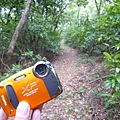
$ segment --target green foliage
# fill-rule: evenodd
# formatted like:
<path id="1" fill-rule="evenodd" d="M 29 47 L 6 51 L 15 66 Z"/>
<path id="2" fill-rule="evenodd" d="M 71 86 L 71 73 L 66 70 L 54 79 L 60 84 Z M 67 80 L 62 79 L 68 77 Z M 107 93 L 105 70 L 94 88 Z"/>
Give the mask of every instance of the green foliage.
<path id="1" fill-rule="evenodd" d="M 107 93 L 101 94 L 101 96 L 105 96 L 107 97 L 106 102 L 106 107 L 107 107 L 111 104 L 120 104 L 119 99 L 120 101 L 120 50 L 119 52 L 120 47 L 118 47 L 120 43 L 116 45 L 117 47 L 117 51 L 116 49 L 115 55 L 112 55 L 107 52 L 104 52 L 104 55 L 106 59 L 105 64 L 107 69 L 109 69 L 109 74 L 105 81 L 105 87 L 104 85 L 105 90 L 113 89 L 112 90 L 112 92 L 111 93 Z"/>
<path id="2" fill-rule="evenodd" d="M 17 64 L 13 64 L 13 66 L 16 70 L 17 66 L 20 66 L 21 68 L 19 68 L 19 70 L 22 69 L 22 66 L 25 66 L 26 67 L 33 65 L 36 61 L 45 60 L 48 59 L 46 57 L 43 57 L 40 54 L 34 54 L 34 52 L 30 50 L 27 51 L 23 54 L 21 56 Z M 14 67 L 15 66 L 15 67 Z"/>
<path id="3" fill-rule="evenodd" d="M 78 45 L 79 43 L 80 45 L 79 41 L 80 43 L 79 39 L 80 35 L 80 33 L 79 34 L 80 31 L 80 28 L 77 26 L 72 25 L 67 28 L 68 29 L 64 35 L 65 41 L 66 43 L 72 47 L 76 48 Z M 79 31 L 79 32 L 76 32 L 74 31 Z"/>
<path id="4" fill-rule="evenodd" d="M 0 75 L 0 83 L 3 79 L 4 80 L 10 76 L 10 74 L 8 73 L 4 73 L 4 75 Z"/>
<path id="5" fill-rule="evenodd" d="M 27 51 L 23 54 L 22 55 L 22 56 L 31 57 L 33 56 L 33 51 Z"/>
<path id="6" fill-rule="evenodd" d="M 0 73 L 0 81 L 4 80 L 5 79 L 18 72 L 24 69 L 33 65 L 38 61 L 43 60 L 47 60 L 47 58 L 45 57 L 40 56 L 40 54 L 34 54 L 34 52 L 29 50 L 27 51 L 23 54 L 22 55 L 19 60 L 18 63 L 16 63 L 12 64 L 12 66 L 10 70 L 3 73 L 5 74 L 1 75 Z M 14 53 L 14 57 L 18 57 L 18 55 Z"/>
<path id="7" fill-rule="evenodd" d="M 47 55 L 51 56 L 51 59 L 54 53 L 58 53 L 60 48 L 60 40 L 61 40 L 60 36 L 60 32 L 58 29 L 58 24 L 60 24 L 62 14 L 66 6 L 65 2 L 62 0 L 55 1 L 53 0 L 46 1 L 42 0 L 41 1 L 37 0 L 32 2 L 32 4 L 28 18 L 20 34 L 16 44 L 12 59 L 12 64 L 18 64 L 21 60 L 23 64 L 27 61 L 32 60 L 30 56 L 35 57 L 34 59 L 36 59 L 36 58 L 35 55 L 39 55 L 43 57 L 48 57 Z M 27 1 L 25 0 L 20 0 L 16 1 L 14 0 L 12 1 L 2 1 L 0 4 L 0 46 L 0 58 L 5 57 L 1 59 L 3 59 L 4 63 L 6 63 L 5 53 L 6 53 L 11 40 L 17 25 L 18 25 L 20 19 L 25 7 Z M 0 69 L 2 69 L 3 68 L 1 64 L 0 62 Z"/>
<path id="8" fill-rule="evenodd" d="M 48 20 L 45 15 L 44 17 L 41 13 L 40 15 L 36 9 L 34 13 L 35 14 L 31 13 L 32 18 L 33 17 L 35 18 L 33 19 L 29 19 L 22 32 L 19 38 L 19 39 L 18 43 L 20 47 L 22 47 L 24 43 L 25 44 L 24 49 L 27 49 L 25 48 L 32 50 L 34 50 L 35 53 L 46 51 L 48 52 L 50 51 L 51 53 L 51 51 L 55 53 L 57 53 L 59 50 L 60 46 L 59 41 L 60 43 L 60 34 L 58 30 L 55 30 L 55 28 L 54 24 L 51 24 L 52 21 L 50 21 L 51 17 L 49 15 L 50 19 Z M 23 35 L 26 34 L 25 36 Z"/>
<path id="9" fill-rule="evenodd" d="M 5 51 L 9 44 L 12 37 L 12 35 L 14 32 L 14 30 L 16 26 L 16 22 L 12 22 L 8 24 L 3 25 L 0 21 L 0 34 L 1 32 L 0 38 L 0 42 L 1 48 L 0 46 L 0 51 Z"/>
<path id="10" fill-rule="evenodd" d="M 87 0 L 75 0 L 75 2 L 76 2 L 78 6 L 85 6 L 89 3 L 88 2 Z"/>
<path id="11" fill-rule="evenodd" d="M 16 73 L 20 71 L 21 69 L 21 68 L 20 64 L 12 64 L 11 72 L 14 73 Z"/>
<path id="12" fill-rule="evenodd" d="M 113 46 L 114 46 L 119 43 L 120 33 L 120 27 L 119 29 L 120 23 L 120 2 L 118 1 L 114 4 L 110 4 L 112 5 L 105 6 L 102 14 L 97 17 L 99 18 L 92 18 L 92 20 L 86 19 L 84 17 L 84 22 L 81 22 L 80 26 L 79 26 L 76 24 L 69 25 L 65 32 L 64 33 L 65 38 L 67 38 L 66 41 L 69 45 L 74 47 L 78 48 L 79 51 L 84 52 L 85 52 L 91 55 L 94 54 L 100 54 L 104 52 L 104 51 L 113 52 L 114 52 Z M 80 21 L 82 21 L 83 17 L 81 15 Z M 69 32 L 67 31 L 68 29 L 69 31 Z"/>

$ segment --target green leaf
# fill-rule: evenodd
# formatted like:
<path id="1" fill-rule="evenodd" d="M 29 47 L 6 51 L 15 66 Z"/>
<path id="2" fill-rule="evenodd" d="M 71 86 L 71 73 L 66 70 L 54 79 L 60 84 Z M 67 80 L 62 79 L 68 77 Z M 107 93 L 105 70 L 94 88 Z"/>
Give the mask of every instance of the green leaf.
<path id="1" fill-rule="evenodd" d="M 106 89 L 112 88 L 111 87 L 111 82 L 109 81 L 107 82 L 106 83 L 104 87 Z"/>
<path id="2" fill-rule="evenodd" d="M 115 77 L 115 74 L 109 74 L 109 77 Z"/>
<path id="3" fill-rule="evenodd" d="M 108 67 L 112 66 L 114 64 L 111 62 L 104 62 L 104 64 Z"/>
<path id="4" fill-rule="evenodd" d="M 105 106 L 107 109 L 110 104 L 114 104 L 115 102 L 116 101 L 112 98 L 110 99 L 105 103 Z"/>
<path id="5" fill-rule="evenodd" d="M 112 98 L 117 98 L 120 94 L 120 93 L 117 89 L 112 96 Z"/>
<path id="6" fill-rule="evenodd" d="M 115 79 L 110 80 L 112 81 L 111 84 L 112 84 L 112 88 L 114 88 L 116 84 L 114 83 L 116 83 L 115 80 Z"/>
<path id="7" fill-rule="evenodd" d="M 116 68 L 116 72 L 119 73 L 120 71 L 120 69 L 118 68 Z"/>
<path id="8" fill-rule="evenodd" d="M 116 54 L 114 58 L 115 60 L 120 59 L 120 54 Z"/>
<path id="9" fill-rule="evenodd" d="M 116 78 L 119 83 L 120 83 L 120 75 L 118 75 L 117 78 Z"/>
<path id="10" fill-rule="evenodd" d="M 119 91 L 120 87 L 120 83 L 118 82 L 117 81 L 115 88 L 116 91 Z M 120 91 L 118 94 L 120 95 Z"/>
<path id="11" fill-rule="evenodd" d="M 116 46 L 116 49 L 119 50 L 120 48 L 120 44 L 119 42 Z"/>
<path id="12" fill-rule="evenodd" d="M 98 96 L 105 97 L 111 97 L 112 95 L 108 93 L 99 93 Z"/>
<path id="13" fill-rule="evenodd" d="M 104 55 L 107 59 L 112 60 L 112 59 L 111 55 L 107 52 L 103 52 Z"/>

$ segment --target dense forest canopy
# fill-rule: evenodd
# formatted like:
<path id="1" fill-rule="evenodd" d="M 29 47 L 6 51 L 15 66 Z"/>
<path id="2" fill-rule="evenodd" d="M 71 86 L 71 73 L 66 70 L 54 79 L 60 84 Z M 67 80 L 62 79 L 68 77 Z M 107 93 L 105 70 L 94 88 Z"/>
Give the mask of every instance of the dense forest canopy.
<path id="1" fill-rule="evenodd" d="M 66 24 L 65 24 L 63 36 L 65 36 L 66 42 L 71 45 L 71 46 L 76 47 L 81 51 L 85 52 L 86 51 L 90 53 L 88 54 L 97 53 L 101 53 L 104 51 L 110 51 L 111 47 L 119 43 L 120 31 L 119 27 L 120 23 L 119 24 L 120 17 L 119 13 L 120 9 L 119 6 L 119 2 L 115 1 L 105 1 L 99 0 L 101 1 L 92 0 L 85 4 L 81 6 L 77 4 L 79 3 L 73 2 L 73 3 L 69 5 L 68 9 L 65 11 L 65 15 L 67 18 L 65 17 L 65 20 L 67 20 Z"/>
<path id="2" fill-rule="evenodd" d="M 15 57 L 17 57 L 15 61 L 12 62 L 14 63 L 17 59 L 19 60 L 24 53 L 27 52 L 33 51 L 35 55 L 36 54 L 40 54 L 42 55 L 46 54 L 47 51 L 55 53 L 58 53 L 60 46 L 59 42 L 60 40 L 60 34 L 58 30 L 57 31 L 59 22 L 60 24 L 61 19 L 61 15 L 66 7 L 66 3 L 62 0 L 52 1 L 54 0 L 45 1 L 40 0 L 36 1 L 33 1 L 31 6 L 30 9 L 29 15 L 27 16 L 28 18 L 25 24 L 20 33 L 16 43 L 15 48 L 13 55 Z M 8 47 L 12 38 L 12 37 L 24 11 L 25 7 L 27 1 L 23 0 L 16 0 L 12 1 L 8 1 L 10 2 L 2 1 L 0 4 L 0 34 L 1 32 L 0 41 L 1 46 L 0 49 L 0 53 L 2 60 L 4 56 L 1 55 L 5 54 L 8 50 Z"/>
<path id="3" fill-rule="evenodd" d="M 103 51 L 106 59 L 105 65 L 110 69 L 109 79 L 107 79 L 106 84 L 106 89 L 112 88 L 113 90 L 112 94 L 108 95 L 111 99 L 108 102 L 106 106 L 110 104 L 119 103 L 120 94 L 119 89 L 120 91 L 120 1 L 118 0 L 27 0 L 2 0 L 0 3 L 0 67 L 1 77 L 6 71 L 7 73 L 10 69 L 14 72 L 20 70 L 20 66 L 28 63 L 32 64 L 36 59 L 40 59 L 45 56 L 50 57 L 54 54 L 58 54 L 60 49 L 60 42 L 63 38 L 67 44 L 73 48 L 77 48 L 79 52 L 86 53 L 90 55 L 103 55 Z M 29 10 L 23 25 L 22 30 L 19 31 L 18 37 L 14 47 L 15 47 L 11 57 L 11 66 L 8 65 L 6 59 L 9 54 L 6 53 L 9 51 L 9 46 L 14 34 L 17 27 L 25 11 L 26 5 L 28 1 L 31 1 L 31 5 L 29 6 Z"/>
<path id="4" fill-rule="evenodd" d="M 39 53 L 44 54 L 49 51 L 57 53 L 60 47 L 59 41 L 60 43 L 60 32 L 67 42 L 68 43 L 84 52 L 84 51 L 89 50 L 91 55 L 94 51 L 95 52 L 101 53 L 111 48 L 107 46 L 113 45 L 113 40 L 116 45 L 119 40 L 119 1 L 115 0 L 78 0 L 71 0 L 67 1 L 63 0 L 51 0 L 47 1 L 41 0 L 33 0 L 31 6 L 29 15 L 27 20 L 19 35 L 15 48 L 14 55 L 21 56 L 24 52 L 33 51 L 35 55 Z M 0 41 L 1 45 L 0 50 L 0 55 L 5 54 L 7 50 L 13 35 L 18 24 L 24 11 L 25 7 L 27 1 L 23 0 L 15 0 L 7 2 L 3 0 L 0 4 L 0 34 L 1 32 Z M 101 49 L 99 48 L 104 45 Z"/>

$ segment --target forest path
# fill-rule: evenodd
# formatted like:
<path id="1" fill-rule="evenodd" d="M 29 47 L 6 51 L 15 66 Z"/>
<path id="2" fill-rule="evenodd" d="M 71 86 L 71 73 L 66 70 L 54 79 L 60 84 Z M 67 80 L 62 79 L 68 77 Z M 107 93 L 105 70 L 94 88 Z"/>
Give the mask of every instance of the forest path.
<path id="1" fill-rule="evenodd" d="M 42 118 L 42 120 L 66 120 L 67 118 L 69 119 L 73 117 L 72 115 L 66 113 L 68 112 L 72 112 L 70 106 L 73 105 L 72 102 L 71 97 L 73 93 L 72 94 L 72 89 L 74 89 L 70 86 L 75 83 L 74 80 L 74 79 L 79 73 L 78 67 L 76 66 L 77 64 L 78 59 L 79 59 L 78 55 L 77 50 L 66 46 L 62 45 L 62 50 L 60 50 L 60 54 L 55 59 L 52 63 L 57 73 L 63 87 L 63 92 L 57 99 L 53 99 L 53 100 L 46 103 L 43 109 Z M 70 84 L 71 82 L 71 85 Z M 69 108 L 66 108 L 67 107 Z"/>
<path id="2" fill-rule="evenodd" d="M 63 83 L 61 84 L 65 84 L 71 79 L 77 75 L 78 75 L 79 71 L 78 72 L 77 62 L 79 58 L 78 55 L 77 50 L 72 48 L 66 47 L 64 49 L 60 51 L 60 54 L 57 58 L 53 63 L 54 68 L 55 66 L 55 70 L 56 70 L 61 82 Z"/>
<path id="3" fill-rule="evenodd" d="M 61 95 L 54 99 L 48 102 L 44 105 L 42 114 L 41 116 L 41 120 L 93 120 L 94 112 L 95 110 L 100 108 L 100 106 L 96 104 L 95 97 L 94 96 L 91 91 L 93 89 L 98 87 L 98 82 L 96 86 L 96 84 L 89 84 L 91 80 L 92 80 L 94 75 L 97 71 L 99 73 L 101 70 L 102 65 L 99 63 L 96 64 L 95 61 L 88 58 L 84 58 L 86 59 L 81 58 L 76 49 L 71 48 L 66 46 L 65 47 L 63 42 L 62 44 L 62 48 L 59 55 L 56 58 L 52 63 L 59 77 L 63 87 L 63 92 Z M 90 103 L 94 101 L 95 101 L 95 108 L 94 110 L 92 107 L 93 103 Z M 99 113 L 101 116 L 104 109 L 101 111 L 100 109 Z M 100 115 L 98 118 L 102 119 Z M 97 111 L 96 114 L 98 114 Z M 97 118 L 94 119 L 97 120 Z"/>

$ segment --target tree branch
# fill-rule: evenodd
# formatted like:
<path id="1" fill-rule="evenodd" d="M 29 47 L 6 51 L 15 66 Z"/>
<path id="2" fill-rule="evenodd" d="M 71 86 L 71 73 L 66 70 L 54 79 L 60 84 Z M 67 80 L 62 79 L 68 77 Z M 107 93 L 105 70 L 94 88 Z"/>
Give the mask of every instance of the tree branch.
<path id="1" fill-rule="evenodd" d="M 101 80 L 108 77 L 109 76 L 103 76 L 100 78 L 95 79 L 92 81 L 88 83 L 90 84 L 99 80 Z"/>
<path id="2" fill-rule="evenodd" d="M 33 0 L 28 0 L 23 14 L 19 22 L 18 26 L 17 26 L 15 31 L 12 37 L 11 43 L 9 45 L 7 55 L 8 56 L 7 60 L 8 64 L 10 63 L 11 59 L 11 57 L 13 53 L 15 46 L 17 40 L 21 30 L 23 27 L 26 21 L 29 14 L 29 9 L 30 11 L 31 4 Z"/>

